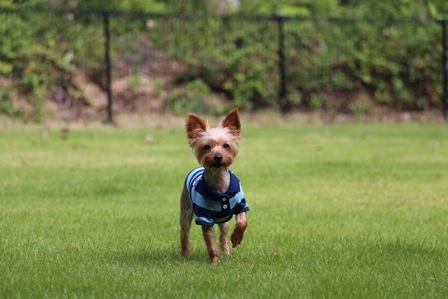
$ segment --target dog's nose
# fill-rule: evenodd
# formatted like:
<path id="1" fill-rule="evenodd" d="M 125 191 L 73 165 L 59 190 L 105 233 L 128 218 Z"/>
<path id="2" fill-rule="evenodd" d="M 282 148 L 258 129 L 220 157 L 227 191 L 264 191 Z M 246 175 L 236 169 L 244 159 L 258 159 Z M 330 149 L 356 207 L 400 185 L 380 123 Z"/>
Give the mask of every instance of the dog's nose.
<path id="1" fill-rule="evenodd" d="M 223 158 L 221 154 L 220 153 L 216 153 L 214 156 L 214 158 L 215 162 L 220 163 L 221 163 L 221 162 Z"/>

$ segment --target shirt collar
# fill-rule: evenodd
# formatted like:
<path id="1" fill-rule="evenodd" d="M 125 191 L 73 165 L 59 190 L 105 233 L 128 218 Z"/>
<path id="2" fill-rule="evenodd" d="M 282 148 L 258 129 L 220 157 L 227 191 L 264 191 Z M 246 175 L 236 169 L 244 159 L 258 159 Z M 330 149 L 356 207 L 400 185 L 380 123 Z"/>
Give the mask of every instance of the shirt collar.
<path id="1" fill-rule="evenodd" d="M 207 185 L 204 178 L 204 174 L 203 174 L 201 179 L 196 186 L 195 190 L 201 194 L 206 200 L 220 200 L 224 197 L 229 198 L 231 198 L 240 191 L 240 180 L 234 175 L 232 171 L 229 171 L 230 179 L 230 183 L 229 187 L 227 191 L 223 193 L 221 193 L 212 188 Z"/>

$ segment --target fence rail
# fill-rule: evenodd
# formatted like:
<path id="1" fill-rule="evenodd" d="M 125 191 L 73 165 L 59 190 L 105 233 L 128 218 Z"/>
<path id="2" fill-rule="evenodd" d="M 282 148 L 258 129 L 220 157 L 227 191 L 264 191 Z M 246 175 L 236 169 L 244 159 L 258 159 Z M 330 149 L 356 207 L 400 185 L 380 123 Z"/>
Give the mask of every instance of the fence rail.
<path id="1" fill-rule="evenodd" d="M 411 20 L 382 20 L 322 19 L 276 16 L 204 16 L 142 13 L 106 10 L 96 11 L 72 11 L 26 10 L 0 8 L 0 20 L 4 25 L 0 33 L 17 36 L 16 40 L 0 49 L 0 75 L 18 83 L 9 83 L 19 92 L 11 92 L 7 95 L 20 97 L 24 84 L 39 94 L 39 88 L 46 88 L 58 101 L 64 101 L 61 88 L 65 91 L 66 97 L 75 97 L 73 90 L 79 87 L 79 80 L 67 80 L 68 73 L 81 69 L 102 89 L 106 99 L 99 110 L 106 112 L 108 121 L 113 121 L 113 112 L 122 109 L 160 109 L 161 102 L 173 109 L 187 108 L 195 110 L 208 109 L 217 103 L 252 108 L 273 104 L 285 111 L 292 109 L 322 109 L 338 111 L 363 112 L 372 108 L 372 104 L 397 109 L 423 110 L 433 107 L 440 107 L 446 120 L 448 111 L 448 20 L 424 22 Z M 37 79 L 30 77 L 29 70 L 38 68 L 36 58 L 56 65 L 45 74 L 39 73 Z M 218 95 L 215 102 L 202 99 L 212 93 Z M 27 39 L 32 40 L 33 47 L 23 43 Z M 17 65 L 18 57 L 27 58 Z M 61 70 L 61 75 L 54 74 L 54 69 Z"/>

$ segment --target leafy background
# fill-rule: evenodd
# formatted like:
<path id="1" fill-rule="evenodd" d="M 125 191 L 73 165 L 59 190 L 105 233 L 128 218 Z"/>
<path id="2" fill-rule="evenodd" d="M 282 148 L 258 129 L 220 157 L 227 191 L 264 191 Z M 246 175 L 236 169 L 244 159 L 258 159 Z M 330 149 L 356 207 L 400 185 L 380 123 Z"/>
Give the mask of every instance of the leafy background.
<path id="1" fill-rule="evenodd" d="M 331 113 L 367 114 L 376 112 L 421 111 L 440 108 L 442 39 L 440 26 L 435 20 L 448 16 L 448 3 L 442 0 L 424 1 L 395 0 L 386 2 L 342 0 L 296 1 L 140 1 L 65 1 L 51 0 L 9 1 L 1 0 L 0 5 L 1 34 L 0 49 L 0 112 L 8 116 L 38 122 L 51 117 L 74 119 L 96 117 L 106 112 L 103 21 L 101 9 L 110 13 L 113 78 L 114 109 L 120 113 L 172 111 L 181 115 L 187 111 L 222 114 L 230 106 L 250 110 L 273 107 L 285 112 L 322 110 Z M 284 94 L 280 94 L 279 43 L 284 45 L 283 52 L 286 84 Z"/>

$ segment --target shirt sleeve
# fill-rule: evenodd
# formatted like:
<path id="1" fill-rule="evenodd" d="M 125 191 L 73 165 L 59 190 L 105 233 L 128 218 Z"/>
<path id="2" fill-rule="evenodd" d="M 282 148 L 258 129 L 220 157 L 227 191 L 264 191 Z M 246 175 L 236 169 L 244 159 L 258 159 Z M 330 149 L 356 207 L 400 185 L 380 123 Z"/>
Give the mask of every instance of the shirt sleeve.
<path id="1" fill-rule="evenodd" d="M 248 204 L 246 202 L 245 198 L 243 198 L 240 203 L 237 204 L 234 209 L 234 213 L 235 215 L 241 213 L 241 212 L 245 212 L 250 210 Z"/>
<path id="2" fill-rule="evenodd" d="M 245 198 L 243 190 L 241 184 L 240 185 L 240 190 L 239 194 L 238 194 L 241 199 L 238 201 L 234 208 L 233 213 L 236 215 L 242 212 L 245 212 L 250 210 L 249 206 L 246 201 Z"/>

